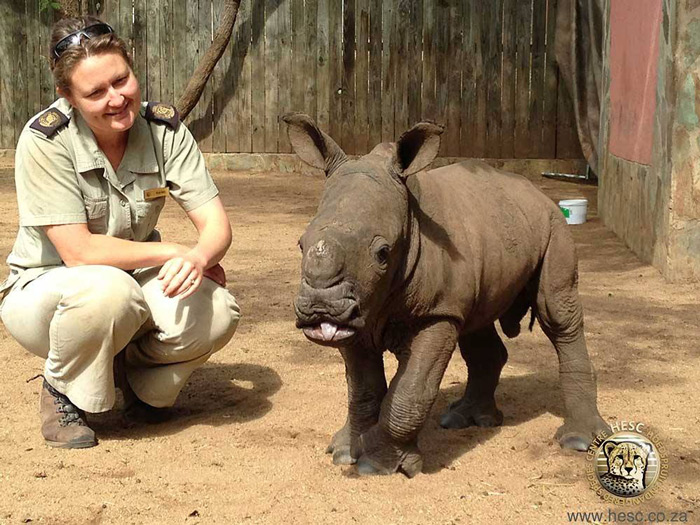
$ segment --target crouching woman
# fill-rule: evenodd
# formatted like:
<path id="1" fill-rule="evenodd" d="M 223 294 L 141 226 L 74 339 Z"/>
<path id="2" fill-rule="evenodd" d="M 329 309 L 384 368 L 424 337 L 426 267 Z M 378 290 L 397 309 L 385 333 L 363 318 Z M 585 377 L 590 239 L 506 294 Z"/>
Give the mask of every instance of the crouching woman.
<path id="1" fill-rule="evenodd" d="M 62 20 L 54 26 L 49 56 L 59 98 L 50 108 L 31 119 L 20 135 L 16 151 L 15 172 L 20 228 L 8 262 L 11 274 L 0 288 L 0 318 L 9 332 L 25 349 L 45 359 L 40 406 L 43 438 L 51 446 L 82 449 L 98 443 L 84 414 L 108 411 L 115 403 L 115 378 L 123 378 L 127 413 L 148 417 L 173 404 L 191 373 L 232 338 L 239 319 L 239 309 L 233 296 L 226 290 L 224 272 L 219 263 L 231 243 L 231 226 L 197 144 L 171 105 L 142 102 L 140 90 L 125 43 L 109 26 L 92 17 Z M 182 207 L 198 232 L 196 247 L 161 241 L 155 226 L 168 194 Z M 114 374 L 116 355 L 122 371 Z"/>

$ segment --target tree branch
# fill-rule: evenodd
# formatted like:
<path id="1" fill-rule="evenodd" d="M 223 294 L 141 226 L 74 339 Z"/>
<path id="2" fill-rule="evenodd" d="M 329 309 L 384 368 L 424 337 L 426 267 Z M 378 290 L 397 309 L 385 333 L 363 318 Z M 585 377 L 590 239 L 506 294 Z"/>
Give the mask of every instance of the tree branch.
<path id="1" fill-rule="evenodd" d="M 216 31 L 211 45 L 200 61 L 176 105 L 182 120 L 186 118 L 200 99 L 206 84 L 229 42 L 231 38 L 240 3 L 241 0 L 226 0 L 220 24 Z"/>

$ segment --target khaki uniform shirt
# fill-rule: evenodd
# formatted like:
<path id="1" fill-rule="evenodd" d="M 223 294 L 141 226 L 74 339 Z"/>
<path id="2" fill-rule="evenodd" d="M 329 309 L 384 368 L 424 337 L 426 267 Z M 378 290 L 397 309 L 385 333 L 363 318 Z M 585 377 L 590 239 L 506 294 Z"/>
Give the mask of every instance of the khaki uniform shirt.
<path id="1" fill-rule="evenodd" d="M 185 211 L 193 210 L 216 196 L 218 192 L 206 167 L 201 153 L 189 130 L 181 122 L 173 129 L 161 121 L 149 121 L 144 118 L 146 102 L 130 131 L 126 151 L 116 173 L 100 149 L 90 128 L 65 99 L 59 99 L 52 105 L 70 118 L 69 123 L 48 136 L 28 126 L 38 117 L 31 119 L 20 135 L 15 155 L 15 175 L 19 214 L 19 231 L 12 251 L 7 259 L 11 272 L 4 284 L 0 284 L 0 301 L 4 291 L 17 284 L 24 284 L 63 262 L 41 226 L 77 223 L 86 223 L 91 233 L 102 234 L 135 241 L 147 241 L 155 236 L 154 230 L 165 201 L 165 189 Z"/>

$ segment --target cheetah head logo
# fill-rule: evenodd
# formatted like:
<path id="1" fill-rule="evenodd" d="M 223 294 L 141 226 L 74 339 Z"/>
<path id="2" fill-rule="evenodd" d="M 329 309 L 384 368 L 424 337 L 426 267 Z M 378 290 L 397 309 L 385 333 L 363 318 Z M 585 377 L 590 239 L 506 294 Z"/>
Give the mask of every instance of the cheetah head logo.
<path id="1" fill-rule="evenodd" d="M 652 452 L 650 444 L 639 444 L 627 441 L 621 442 L 608 441 L 604 445 L 604 452 L 607 459 L 608 470 L 608 474 L 626 480 L 630 481 L 645 487 L 645 473 L 647 466 L 648 455 Z"/>

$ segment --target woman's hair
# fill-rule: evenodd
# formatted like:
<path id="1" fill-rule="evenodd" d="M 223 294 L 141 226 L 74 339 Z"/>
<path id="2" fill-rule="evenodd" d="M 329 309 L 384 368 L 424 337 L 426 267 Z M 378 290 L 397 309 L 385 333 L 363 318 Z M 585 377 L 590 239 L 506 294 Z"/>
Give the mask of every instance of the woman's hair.
<path id="1" fill-rule="evenodd" d="M 72 33 L 93 25 L 104 23 L 100 20 L 91 16 L 86 16 L 79 18 L 71 18 L 63 19 L 54 24 L 52 31 L 49 52 L 50 67 L 53 74 L 56 87 L 67 93 L 70 89 L 72 71 L 84 59 L 90 56 L 113 52 L 121 55 L 130 67 L 134 67 L 126 43 L 115 33 L 110 33 L 90 38 L 82 38 L 79 45 L 70 46 L 57 59 L 53 52 L 54 46 L 64 38 Z"/>

